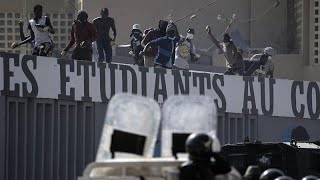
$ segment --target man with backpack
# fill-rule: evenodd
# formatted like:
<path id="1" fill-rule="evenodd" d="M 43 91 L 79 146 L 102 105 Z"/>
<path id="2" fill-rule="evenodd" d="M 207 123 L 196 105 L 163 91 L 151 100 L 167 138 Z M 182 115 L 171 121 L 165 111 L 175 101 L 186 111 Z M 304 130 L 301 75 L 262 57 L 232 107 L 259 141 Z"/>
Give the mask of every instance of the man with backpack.
<path id="1" fill-rule="evenodd" d="M 97 35 L 96 30 L 93 24 L 87 21 L 88 17 L 88 14 L 84 11 L 79 11 L 77 18 L 78 19 L 74 21 L 72 25 L 71 32 L 71 39 L 68 45 L 61 53 L 61 55 L 65 55 L 74 44 L 76 44 L 76 46 L 72 54 L 72 59 L 79 60 L 85 60 L 92 61 L 92 52 L 93 54 L 92 46 L 92 42 L 96 41 Z"/>
<path id="2" fill-rule="evenodd" d="M 158 28 L 154 30 L 152 29 L 149 30 L 146 34 L 142 42 L 142 43 L 145 47 L 148 43 L 161 37 L 165 37 L 166 35 L 166 31 L 168 24 L 168 22 L 163 20 L 160 20 L 159 23 Z M 154 65 L 154 60 L 158 52 L 158 46 L 153 46 L 149 48 L 148 48 L 144 54 L 144 61 L 145 67 L 153 67 Z"/>

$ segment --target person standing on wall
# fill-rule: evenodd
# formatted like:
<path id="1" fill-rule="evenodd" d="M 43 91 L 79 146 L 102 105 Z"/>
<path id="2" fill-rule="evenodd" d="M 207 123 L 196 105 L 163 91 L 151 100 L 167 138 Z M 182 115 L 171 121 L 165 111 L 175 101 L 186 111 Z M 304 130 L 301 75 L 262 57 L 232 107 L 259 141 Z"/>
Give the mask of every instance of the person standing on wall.
<path id="1" fill-rule="evenodd" d="M 158 28 L 154 30 L 152 29 L 148 30 L 144 38 L 143 39 L 142 44 L 145 46 L 150 42 L 157 39 L 161 37 L 165 37 L 166 35 L 166 31 L 168 24 L 168 22 L 163 20 L 160 20 L 158 26 Z M 154 65 L 154 61 L 156 57 L 158 49 L 158 47 L 156 46 L 154 46 L 147 49 L 146 50 L 144 54 L 144 61 L 145 67 L 153 67 Z"/>
<path id="2" fill-rule="evenodd" d="M 196 54 L 196 49 L 192 41 L 193 38 L 195 33 L 194 29 L 190 29 L 190 27 L 187 32 L 187 33 L 186 37 L 181 36 L 180 40 L 177 45 L 177 47 L 175 50 L 175 60 L 173 66 L 174 69 L 182 69 L 186 70 L 190 68 L 189 67 L 188 61 L 189 59 L 193 62 L 198 60 L 200 58 L 200 54 Z"/>
<path id="3" fill-rule="evenodd" d="M 112 59 L 112 47 L 111 45 L 115 43 L 116 37 L 116 31 L 115 22 L 113 18 L 109 17 L 109 11 L 107 8 L 103 8 L 102 10 L 101 8 L 101 17 L 98 17 L 93 20 L 93 23 L 97 30 L 97 39 L 96 44 L 97 42 L 97 48 L 99 56 L 99 62 L 104 62 L 104 60 L 108 63 L 110 63 Z M 113 32 L 113 38 L 111 38 L 109 34 L 111 28 Z"/>
<path id="4" fill-rule="evenodd" d="M 53 47 L 53 43 L 51 39 L 49 34 L 54 34 L 55 32 L 53 28 L 49 17 L 45 16 L 43 16 L 43 7 L 38 4 L 34 6 L 34 18 L 29 21 L 28 28 L 30 32 L 30 36 L 28 37 L 24 37 L 25 39 L 19 43 L 13 43 L 11 47 L 14 49 L 24 44 L 28 43 L 32 43 L 34 47 L 34 49 L 32 55 L 44 56 L 48 56 L 48 54 L 52 51 Z"/>
<path id="5" fill-rule="evenodd" d="M 78 13 L 77 20 L 74 21 L 72 25 L 71 32 L 71 38 L 68 45 L 60 54 L 64 56 L 75 43 L 77 45 L 76 46 L 72 54 L 72 59 L 79 60 L 87 60 L 92 61 L 92 52 L 93 54 L 92 46 L 92 42 L 96 41 L 97 35 L 96 30 L 93 24 L 87 21 L 88 17 L 88 14 L 84 11 L 79 11 Z"/>
<path id="6" fill-rule="evenodd" d="M 224 74 L 229 75 L 234 75 L 236 74 L 243 75 L 244 68 L 244 64 L 243 59 L 241 55 L 241 52 L 239 52 L 228 33 L 227 33 L 223 35 L 223 40 L 221 44 L 220 43 L 212 33 L 211 30 L 210 26 L 208 26 L 206 27 L 207 33 L 210 39 L 224 55 L 228 63 L 229 68 L 227 70 Z"/>
<path id="7" fill-rule="evenodd" d="M 160 49 L 158 49 L 158 53 L 155 59 L 154 60 L 154 67 L 171 68 L 174 63 L 174 59 L 173 61 L 176 44 L 180 39 L 176 25 L 172 23 L 171 23 L 167 26 L 166 31 L 166 36 L 164 37 L 159 38 L 150 42 L 146 45 L 140 55 L 144 55 L 149 48 L 152 47 L 156 46 Z"/>
<path id="8" fill-rule="evenodd" d="M 130 37 L 132 37 L 130 45 L 131 51 L 128 53 L 134 57 L 134 65 L 143 66 L 144 66 L 144 63 L 143 58 L 144 57 L 140 56 L 140 53 L 143 49 L 141 42 L 142 40 L 142 33 L 140 24 L 134 24 L 132 29 L 131 32 Z"/>

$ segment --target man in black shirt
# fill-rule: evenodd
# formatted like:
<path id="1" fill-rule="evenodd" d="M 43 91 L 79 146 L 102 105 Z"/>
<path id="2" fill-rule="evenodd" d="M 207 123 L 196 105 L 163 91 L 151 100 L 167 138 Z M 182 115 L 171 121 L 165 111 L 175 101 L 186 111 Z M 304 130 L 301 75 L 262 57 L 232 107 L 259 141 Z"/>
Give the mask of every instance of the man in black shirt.
<path id="1" fill-rule="evenodd" d="M 116 33 L 115 22 L 113 18 L 109 17 L 109 11 L 106 7 L 101 10 L 101 17 L 98 17 L 93 20 L 93 24 L 94 24 L 97 30 L 97 48 L 99 56 L 99 62 L 103 62 L 105 58 L 104 55 L 105 52 L 106 58 L 106 62 L 110 63 L 112 59 L 112 48 L 111 43 L 113 42 L 114 44 L 116 37 Z M 111 28 L 113 32 L 113 38 L 111 38 L 109 34 Z"/>
<path id="2" fill-rule="evenodd" d="M 189 136 L 186 141 L 186 150 L 189 154 L 189 161 L 181 165 L 179 179 L 182 180 L 212 180 L 215 176 L 228 174 L 232 170 L 229 164 L 219 153 L 213 152 L 212 148 L 213 140 L 209 135 L 200 133 L 194 133 Z M 215 161 L 211 161 L 211 158 L 214 158 Z"/>

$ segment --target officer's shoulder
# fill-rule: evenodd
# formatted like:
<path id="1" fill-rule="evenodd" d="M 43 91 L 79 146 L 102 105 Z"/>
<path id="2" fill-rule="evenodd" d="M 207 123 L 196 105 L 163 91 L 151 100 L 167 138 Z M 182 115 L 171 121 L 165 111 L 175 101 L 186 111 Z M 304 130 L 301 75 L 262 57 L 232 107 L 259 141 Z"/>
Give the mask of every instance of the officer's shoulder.
<path id="1" fill-rule="evenodd" d="M 180 167 L 182 169 L 184 168 L 188 168 L 194 165 L 193 164 L 191 161 L 186 161 L 188 162 L 184 162 Z"/>
<path id="2" fill-rule="evenodd" d="M 101 17 L 97 17 L 93 19 L 93 22 L 100 21 L 101 21 L 102 18 Z"/>
<path id="3" fill-rule="evenodd" d="M 108 19 L 110 22 L 114 22 L 114 19 L 110 17 L 108 17 Z"/>

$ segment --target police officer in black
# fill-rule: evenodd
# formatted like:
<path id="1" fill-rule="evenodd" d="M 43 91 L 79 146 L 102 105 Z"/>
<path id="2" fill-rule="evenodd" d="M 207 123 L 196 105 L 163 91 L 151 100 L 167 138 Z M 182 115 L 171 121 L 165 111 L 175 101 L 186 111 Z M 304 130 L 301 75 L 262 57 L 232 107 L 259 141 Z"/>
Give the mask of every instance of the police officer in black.
<path id="1" fill-rule="evenodd" d="M 181 165 L 179 179 L 182 180 L 212 180 L 217 175 L 223 175 L 229 173 L 231 170 L 229 163 L 218 153 L 213 152 L 212 149 L 213 139 L 209 135 L 201 133 L 196 133 L 189 136 L 186 141 L 186 150 L 189 154 L 189 161 Z"/>

